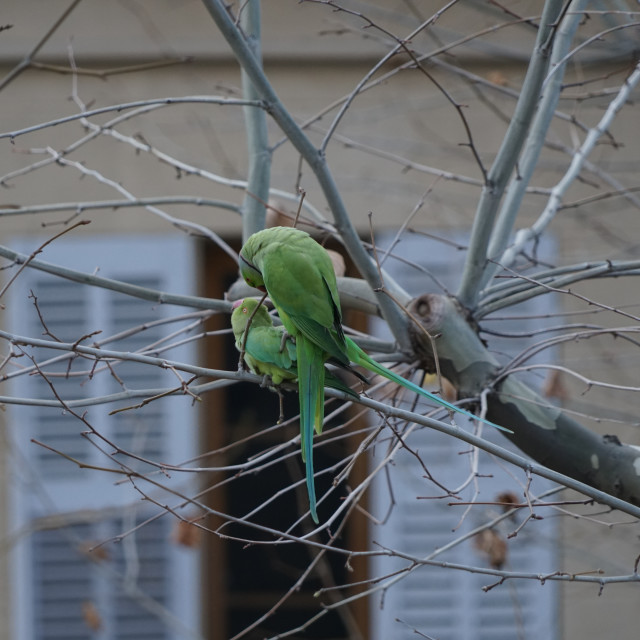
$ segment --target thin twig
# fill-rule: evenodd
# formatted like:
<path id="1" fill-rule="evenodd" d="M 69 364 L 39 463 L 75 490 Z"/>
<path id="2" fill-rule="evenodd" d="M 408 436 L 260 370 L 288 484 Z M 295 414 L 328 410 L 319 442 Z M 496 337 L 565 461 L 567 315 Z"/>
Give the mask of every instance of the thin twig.
<path id="1" fill-rule="evenodd" d="M 24 260 L 20 260 L 20 266 L 18 269 L 0 291 L 0 299 L 7 290 L 27 266 L 34 260 L 35 256 L 42 252 L 46 246 L 53 242 L 63 235 L 77 228 L 91 223 L 89 220 L 82 220 L 67 228 L 47 240 L 43 243 L 28 256 Z M 3 309 L 4 306 L 0 305 Z"/>

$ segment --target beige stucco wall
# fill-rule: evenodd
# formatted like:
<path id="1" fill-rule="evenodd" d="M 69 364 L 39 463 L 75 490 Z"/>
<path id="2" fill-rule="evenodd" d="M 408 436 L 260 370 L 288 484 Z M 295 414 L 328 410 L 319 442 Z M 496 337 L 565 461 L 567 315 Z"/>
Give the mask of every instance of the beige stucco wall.
<path id="1" fill-rule="evenodd" d="M 328 160 L 357 227 L 367 235 L 369 211 L 377 228 L 398 227 L 428 189 L 432 189 L 412 225 L 433 230 L 470 227 L 480 189 L 415 170 L 403 171 L 403 163 L 344 147 L 347 138 L 412 161 L 480 179 L 481 175 L 467 148 L 458 116 L 442 93 L 421 75 L 403 74 L 356 99 L 328 150 Z M 236 94 L 240 83 L 238 71 L 213 23 L 199 1 L 111 2 L 84 0 L 36 58 L 40 62 L 65 63 L 70 41 L 78 67 L 109 68 L 165 57 L 194 56 L 194 62 L 104 78 L 78 75 L 78 96 L 93 107 L 167 96 Z M 339 18 L 322 8 L 283 0 L 267 0 L 264 13 L 266 66 L 275 88 L 292 113 L 302 122 L 352 90 L 381 49 L 373 38 L 315 37 L 317 31 L 334 29 Z M 246 157 L 242 110 L 235 106 L 173 105 L 123 123 L 117 131 L 137 137 L 179 160 L 231 179 L 241 179 L 245 173 Z M 175 174 L 175 169 L 124 142 L 102 136 L 67 156 L 131 191 L 136 197 L 183 195 L 242 201 L 242 190 L 219 186 L 209 179 Z M 552 228 L 565 261 L 608 256 L 637 258 L 640 227 L 637 210 L 620 198 L 561 213 Z M 566 586 L 562 598 L 563 639 L 607 637 L 631 640 L 637 636 L 637 594 L 627 586 L 608 587 L 600 598 L 595 587 Z M 33 68 L 25 71 L 0 93 L 0 130 L 8 131 L 77 112 L 70 99 L 73 77 Z M 563 551 L 566 570 L 630 570 L 637 552 L 637 539 L 631 526 L 608 528 L 565 519 Z M 72 168 L 54 165 L 8 180 L 0 193 L 2 206 L 123 198 L 111 187 Z M 68 0 L 5 0 L 0 21 L 15 25 L 0 35 L 0 78 L 7 74 L 68 4 Z M 624 346 L 610 341 L 563 346 L 562 357 L 568 363 L 580 359 L 581 372 L 625 384 L 636 379 L 637 360 L 626 360 Z M 85 134 L 83 127 L 76 122 L 0 142 L 0 176 L 47 157 L 27 150 L 49 146 L 59 151 Z M 627 184 L 637 183 L 637 150 L 640 144 L 637 110 L 628 106 L 617 119 L 612 132 L 626 145 L 620 151 L 602 144 L 592 156 Z M 490 165 L 508 122 L 495 117 L 494 107 L 509 117 L 514 103 L 510 97 L 495 95 L 492 106 L 466 111 L 484 162 Z M 168 231 L 169 223 L 140 208 L 83 212 L 92 232 Z M 239 236 L 240 222 L 233 212 L 182 204 L 163 207 L 167 212 L 210 227 L 222 235 Z M 13 234 L 43 234 L 42 222 L 67 219 L 69 213 L 6 216 L 2 221 L 2 243 Z M 299 158 L 286 144 L 275 153 L 272 175 L 273 187 L 294 191 Z M 499 58 L 487 64 L 485 49 L 474 70 L 482 77 L 498 73 L 507 87 L 517 87 L 524 70 L 517 59 Z M 620 304 L 622 289 L 629 287 L 629 301 L 638 300 L 638 284 L 608 281 L 585 286 L 586 294 L 611 304 Z M 562 152 L 546 151 L 535 184 L 550 187 L 558 180 L 557 167 L 567 164 Z M 4 554 L 0 554 L 0 639 L 8 639 L 9 599 Z M 605 100 L 582 102 L 573 116 L 592 127 L 601 116 Z M 326 215 L 330 215 L 307 168 L 301 183 L 308 193 L 307 200 Z M 545 195 L 531 194 L 523 206 L 523 224 L 533 222 L 546 202 Z M 623 440 L 640 445 L 637 427 L 595 423 L 602 434 L 615 430 Z M 461 104 L 474 98 L 474 89 L 448 76 L 447 88 Z M 558 120 L 553 128 L 562 144 L 575 145 L 577 130 Z M 525 51 L 532 39 L 518 40 L 509 29 L 498 35 L 500 48 L 517 44 Z M 594 389 L 587 397 L 591 403 L 610 402 L 610 394 Z M 313 128 L 314 139 L 319 140 L 331 119 L 334 110 Z M 587 185 L 571 188 L 568 200 L 593 193 Z M 391 0 L 375 9 L 381 15 L 405 4 Z M 456 14 L 442 18 L 441 29 L 457 29 Z M 620 399 L 620 410 L 635 411 L 638 405 L 627 396 Z M 568 381 L 572 397 L 580 397 L 580 384 Z M 278 129 L 270 122 L 271 141 L 279 139 Z M 598 322 L 621 322 L 603 313 Z M 478 20 L 478 29 L 491 21 L 484 14 Z M 94 122 L 105 122 L 116 113 L 95 118 Z"/>
<path id="2" fill-rule="evenodd" d="M 364 232 L 368 228 L 367 213 L 373 211 L 376 226 L 395 226 L 408 215 L 427 188 L 433 189 L 416 223 L 450 227 L 469 226 L 480 187 L 438 179 L 434 175 L 417 171 L 404 172 L 403 160 L 394 161 L 344 147 L 343 141 L 352 139 L 370 147 L 381 148 L 389 155 L 481 180 L 480 172 L 465 149 L 450 145 L 452 140 L 464 141 L 458 118 L 444 97 L 431 85 L 424 83 L 417 91 L 415 76 L 404 75 L 358 98 L 353 111 L 347 115 L 327 153 L 329 162 L 352 217 Z M 128 136 L 142 136 L 145 142 L 178 160 L 229 179 L 241 179 L 247 170 L 243 115 L 240 107 L 190 104 L 169 106 L 120 124 L 117 131 Z M 121 184 L 137 197 L 184 195 L 227 199 L 241 203 L 242 191 L 223 187 L 208 179 L 182 175 L 179 180 L 175 169 L 125 143 L 103 136 L 67 155 L 68 160 L 80 161 L 103 177 Z M 234 90 L 240 85 L 237 70 L 229 65 L 192 64 L 110 77 L 107 81 L 82 75 L 78 80 L 78 95 L 94 108 L 130 101 L 165 97 L 223 93 L 215 85 Z M 305 64 L 301 67 L 273 63 L 267 70 L 284 103 L 302 122 L 318 113 L 322 107 L 348 94 L 367 71 L 369 66 L 353 64 Z M 3 131 L 10 131 L 78 112 L 69 99 L 72 89 L 72 78 L 30 69 L 13 83 L 3 111 Z M 80 171 L 53 163 L 44 170 L 6 180 L 8 204 L 33 204 L 124 198 L 95 176 L 80 178 Z M 78 121 L 18 137 L 13 145 L 3 140 L 0 172 L 3 176 L 46 158 L 46 154 L 27 152 L 49 146 L 60 152 L 86 133 Z M 132 209 L 84 214 L 92 219 L 92 231 L 102 231 L 114 225 L 125 230 L 163 228 L 152 216 Z M 288 144 L 276 150 L 272 172 L 272 186 L 295 193 L 298 157 Z M 229 234 L 239 230 L 238 220 L 232 213 L 186 207 L 166 209 Z M 489 162 L 502 133 L 488 111 L 470 116 L 478 132 L 476 142 Z M 300 183 L 308 192 L 307 200 L 327 216 L 331 217 L 307 167 Z M 12 231 L 38 230 L 41 217 L 8 217 L 2 223 Z M 334 111 L 315 126 L 312 136 L 319 141 Z M 280 140 L 279 129 L 270 122 L 271 141 Z M 505 73 L 517 78 L 520 69 L 505 69 Z M 102 124 L 118 114 L 95 117 Z M 513 101 L 506 98 L 503 107 L 510 111 Z M 467 97 L 468 89 L 460 88 L 460 99 Z"/>
<path id="3" fill-rule="evenodd" d="M 352 217 L 365 234 L 371 210 L 375 226 L 394 226 L 404 220 L 426 189 L 431 189 L 424 207 L 415 219 L 415 226 L 470 227 L 480 188 L 414 170 L 405 171 L 405 160 L 482 181 L 481 173 L 467 146 L 459 117 L 447 99 L 424 75 L 402 73 L 356 98 L 328 148 L 328 160 Z M 111 75 L 106 78 L 84 75 L 77 76 L 77 96 L 91 108 L 135 100 L 190 95 L 239 95 L 239 73 L 209 15 L 199 1 L 144 3 L 109 3 L 82 1 L 36 56 L 37 61 L 67 66 L 70 47 L 79 68 L 109 69 L 156 60 L 193 56 L 193 62 L 141 72 Z M 356 24 L 355 19 L 312 4 L 299 5 L 288 0 L 270 0 L 263 10 L 265 59 L 271 81 L 291 113 L 302 123 L 350 92 L 384 49 L 373 38 L 336 36 L 338 24 Z M 208 105 L 172 105 L 122 123 L 116 130 L 137 137 L 177 159 L 233 180 L 245 176 L 246 156 L 242 110 L 237 107 Z M 242 193 L 196 177 L 176 178 L 176 170 L 126 144 L 103 136 L 67 156 L 128 189 L 136 196 L 185 195 L 241 201 Z M 2 132 L 76 113 L 79 109 L 71 100 L 73 77 L 29 68 L 0 94 Z M 3 200 L 11 205 L 121 198 L 114 189 L 89 176 L 80 180 L 77 169 L 54 166 L 7 181 Z M 49 2 L 11 0 L 3 6 L 3 21 L 15 25 L 0 36 L 0 78 L 30 49 L 67 4 L 56 0 Z M 498 76 L 507 89 L 517 88 L 525 68 L 520 63 L 534 40 L 528 30 L 503 29 L 491 35 L 497 51 L 509 51 L 512 55 L 485 60 L 494 49 L 484 49 L 484 58 L 470 45 L 457 53 L 470 55 L 478 65 L 469 67 L 481 78 Z M 25 154 L 26 149 L 49 147 L 60 151 L 86 133 L 78 121 L 17 138 L 11 147 L 7 140 L 0 140 L 0 176 L 46 157 L 42 154 Z M 498 148 L 514 105 L 512 97 L 491 93 L 491 105 L 464 110 L 483 161 L 488 168 Z M 633 137 L 637 135 L 633 110 L 625 110 L 613 129 L 626 148 L 614 151 L 603 144 L 594 154 L 594 160 L 614 157 L 612 173 L 626 179 L 635 172 Z M 164 224 L 141 210 L 90 213 L 92 231 L 166 228 Z M 166 210 L 213 227 L 221 233 L 237 233 L 239 222 L 233 213 L 185 206 Z M 277 188 L 294 191 L 299 157 L 285 144 L 275 152 L 271 183 Z M 389 0 L 372 4 L 371 14 L 402 32 L 401 1 Z M 475 88 L 451 76 L 430 70 L 461 105 L 475 100 Z M 535 185 L 550 187 L 558 177 L 554 170 L 567 162 L 562 152 L 546 152 Z M 469 14 L 457 9 L 442 16 L 437 25 L 443 34 L 468 31 Z M 589 127 L 602 116 L 603 100 L 589 100 L 570 114 Z M 330 217 L 308 168 L 300 181 L 313 205 Z M 2 220 L 7 232 L 38 230 L 42 216 Z M 524 223 L 538 216 L 546 196 L 530 195 L 523 206 Z M 350 139 L 398 157 L 397 162 L 343 146 Z M 554 126 L 558 141 L 570 147 L 576 143 L 571 128 L 559 119 Z M 333 108 L 311 129 L 314 140 L 320 140 L 336 112 Z M 496 21 L 495 15 L 475 12 L 470 15 L 478 31 Z M 614 223 L 624 227 L 626 204 L 617 199 Z M 587 187 L 571 189 L 569 199 L 592 193 Z M 277 141 L 281 134 L 270 121 L 270 140 Z M 101 124 L 119 114 L 97 116 L 93 121 Z M 515 3 L 514 10 L 532 10 L 530 3 Z M 568 225 L 576 218 L 568 212 Z"/>
<path id="4" fill-rule="evenodd" d="M 416 226 L 469 227 L 481 187 L 445 179 L 417 170 L 403 171 L 405 160 L 458 174 L 480 182 L 481 173 L 466 147 L 456 145 L 465 141 L 458 117 L 442 94 L 415 75 L 404 75 L 358 98 L 328 149 L 328 161 L 355 222 L 365 233 L 368 227 L 367 213 L 372 211 L 374 224 L 382 227 L 398 225 L 409 214 L 426 189 L 431 189 L 423 209 L 414 220 Z M 238 106 L 171 105 L 120 124 L 116 131 L 139 138 L 175 159 L 229 179 L 241 179 L 246 170 L 246 153 L 242 111 Z M 176 170 L 145 152 L 138 152 L 130 145 L 105 136 L 84 145 L 66 157 L 125 187 L 136 197 L 183 195 L 225 199 L 241 203 L 242 191 L 219 186 L 209 179 L 177 174 Z M 229 65 L 194 64 L 115 76 L 105 80 L 83 76 L 78 78 L 78 95 L 94 108 L 135 100 L 214 93 L 216 84 L 235 90 L 239 84 L 238 72 Z M 321 107 L 347 94 L 368 69 L 366 65 L 342 64 L 338 69 L 330 64 L 293 66 L 273 63 L 267 70 L 284 103 L 302 121 L 318 113 Z M 28 69 L 2 97 L 2 131 L 9 131 L 78 112 L 70 100 L 72 77 Z M 53 164 L 41 170 L 6 180 L 3 202 L 9 205 L 123 199 L 117 191 L 94 176 L 80 178 L 79 170 Z M 8 140 L 0 140 L 0 175 L 5 175 L 48 157 L 45 153 L 27 151 L 47 147 L 60 151 L 86 134 L 78 121 L 18 137 L 12 146 Z M 626 145 L 614 154 L 607 146 L 595 150 L 595 158 L 614 157 L 615 176 L 627 180 L 634 172 L 635 113 L 629 108 L 616 122 L 615 133 Z M 487 108 L 468 115 L 483 161 L 489 166 L 506 127 Z M 141 210 L 87 212 L 96 233 L 116 225 L 124 230 L 162 228 L 163 224 Z M 184 205 L 179 208 L 167 206 L 169 212 L 232 234 L 240 228 L 234 214 Z M 273 187 L 294 192 L 299 156 L 287 144 L 275 152 L 272 174 Z M 623 236 L 631 206 L 620 199 L 580 209 L 580 216 L 607 217 L 606 223 Z M 547 152 L 536 185 L 550 188 L 557 178 L 556 167 L 567 162 L 562 152 Z M 308 168 L 304 170 L 301 184 L 308 192 L 308 201 L 329 218 L 330 214 Z M 5 217 L 2 224 L 10 232 L 38 230 L 42 216 Z M 523 223 L 533 221 L 544 207 L 546 196 L 532 193 L 523 206 Z M 569 238 L 577 215 L 569 210 L 553 225 L 557 235 Z M 593 104 L 580 111 L 580 120 L 592 126 L 602 114 L 601 106 Z M 343 146 L 349 140 L 383 151 L 397 161 Z M 448 83 L 459 101 L 471 100 L 470 89 L 451 79 Z M 522 70 L 511 65 L 500 70 L 506 81 L 515 86 Z M 510 115 L 514 103 L 509 97 L 497 97 L 494 105 Z M 569 201 L 593 192 L 584 185 L 570 189 Z M 326 116 L 314 128 L 313 138 L 319 140 L 330 119 Z M 571 146 L 570 131 L 558 124 L 559 140 Z M 580 227 L 596 241 L 601 241 L 598 228 Z M 271 141 L 280 139 L 279 129 L 270 122 Z M 118 114 L 98 116 L 93 121 L 104 123 Z M 568 256 L 581 248 L 568 246 Z M 479 76 L 488 73 L 484 68 L 477 69 Z"/>

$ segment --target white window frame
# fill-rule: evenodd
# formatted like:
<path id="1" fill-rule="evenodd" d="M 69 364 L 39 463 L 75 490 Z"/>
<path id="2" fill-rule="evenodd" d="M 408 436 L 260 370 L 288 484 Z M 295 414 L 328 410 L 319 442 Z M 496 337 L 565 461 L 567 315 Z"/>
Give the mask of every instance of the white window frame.
<path id="1" fill-rule="evenodd" d="M 194 242 L 185 236 L 169 235 L 106 235 L 94 236 L 84 234 L 79 238 L 60 238 L 46 248 L 36 259 L 109 278 L 150 276 L 159 277 L 164 291 L 187 295 L 195 293 L 196 273 Z M 45 514 L 47 509 L 26 483 L 11 481 L 9 492 L 11 533 L 19 538 L 10 555 L 10 572 L 12 586 L 12 630 L 14 638 L 34 638 L 32 605 L 34 597 L 30 542 L 30 536 L 23 533 L 29 530 L 31 518 L 34 514 Z M 187 628 L 192 630 L 192 637 L 200 637 L 201 604 L 200 553 L 196 550 L 183 548 L 167 539 L 168 573 L 171 585 L 167 608 Z M 55 499 L 56 509 L 63 511 L 86 509 L 116 508 L 140 499 L 133 491 L 114 484 L 114 478 L 97 471 L 84 471 L 82 483 L 78 483 L 78 473 L 74 472 L 70 479 L 47 480 L 47 490 Z M 177 463 L 193 458 L 198 452 L 198 415 L 191 398 L 172 397 L 163 401 L 165 450 L 171 453 L 166 462 Z M 38 275 L 27 267 L 10 287 L 9 323 L 13 331 L 19 334 L 28 325 L 27 316 L 34 313 L 33 305 L 27 297 L 30 283 Z M 8 413 L 9 431 L 20 456 L 32 457 L 37 446 L 30 442 L 33 432 L 21 418 L 29 413 L 28 409 L 13 406 Z M 103 289 L 89 289 L 92 323 L 103 314 L 107 291 Z M 11 247 L 27 255 L 42 244 L 43 238 L 32 236 L 13 239 Z M 192 344 L 185 344 L 171 351 L 169 357 L 178 361 L 195 362 L 195 349 Z M 196 478 L 185 474 L 179 477 L 180 487 L 189 494 L 194 493 Z M 25 385 L 20 377 L 11 386 L 12 394 L 24 397 Z M 176 315 L 186 310 L 157 304 L 166 315 Z M 113 638 L 105 633 L 91 635 L 96 638 Z M 176 386 L 177 380 L 173 376 L 167 386 Z M 105 404 L 103 416 L 113 407 Z M 92 416 L 98 416 L 99 410 L 91 410 Z"/>
<path id="2" fill-rule="evenodd" d="M 425 565 L 372 596 L 371 611 L 372 640 L 413 640 L 417 632 L 442 640 L 499 640 L 519 637 L 517 616 L 522 613 L 522 637 L 554 640 L 560 637 L 559 592 L 557 584 L 548 582 L 542 585 L 535 581 L 510 581 L 485 593 L 481 586 L 492 584 L 499 579 L 466 571 Z M 371 486 L 371 509 L 374 519 L 384 519 L 392 502 L 396 503 L 387 521 L 370 526 L 370 548 L 399 549 L 417 557 L 422 557 L 500 513 L 498 508 L 473 507 L 463 520 L 464 507 L 454 508 L 446 505 L 454 499 L 418 500 L 417 496 L 437 496 L 444 492 L 427 480 L 412 453 L 400 450 L 386 471 L 378 473 Z M 434 478 L 448 488 L 458 487 L 469 472 L 469 456 L 458 454 L 470 448 L 465 444 L 431 430 L 418 428 L 408 435 L 406 444 L 419 454 Z M 532 521 L 513 539 L 508 541 L 510 565 L 503 568 L 543 573 L 556 571 L 559 533 L 555 518 Z M 395 253 L 424 267 L 448 288 L 456 286 L 451 274 L 461 273 L 454 261 L 462 261 L 461 254 L 450 246 L 418 235 L 404 234 Z M 513 479 L 524 480 L 524 474 L 510 475 L 508 466 L 480 451 L 479 471 L 495 477 L 479 479 L 480 501 L 493 501 L 499 492 L 509 490 L 522 497 L 522 487 Z M 428 275 L 389 257 L 383 266 L 389 274 L 414 294 L 427 290 L 441 292 Z M 487 558 L 474 549 L 474 540 L 468 540 L 435 560 L 471 566 L 488 566 Z M 407 560 L 382 555 L 371 558 L 370 579 L 388 576 L 410 564 Z M 484 426 L 482 436 L 509 450 L 518 450 L 497 431 Z M 531 312 L 541 314 L 554 308 L 547 295 L 529 302 Z M 379 257 L 395 238 L 395 232 L 381 233 L 376 241 Z M 370 462 L 372 470 L 382 461 L 386 446 L 375 447 Z M 551 486 L 546 480 L 535 478 L 530 488 L 538 494 Z M 452 239 L 456 245 L 465 245 L 467 237 L 444 233 L 438 235 Z M 517 528 L 517 522 L 507 522 L 499 530 L 503 537 Z M 388 335 L 388 328 L 377 320 L 373 331 L 379 336 Z M 547 258 L 554 253 L 554 242 L 538 249 Z M 469 421 L 462 416 L 455 416 L 456 423 L 463 428 L 471 428 Z M 459 497 L 472 499 L 474 487 L 470 486 Z M 504 323 L 500 329 L 525 331 L 527 327 L 508 327 Z M 496 339 L 490 347 L 501 349 L 505 341 Z M 514 616 L 514 598 L 524 605 Z M 394 576 L 380 583 L 394 582 Z M 507 626 L 510 614 L 514 625 Z"/>

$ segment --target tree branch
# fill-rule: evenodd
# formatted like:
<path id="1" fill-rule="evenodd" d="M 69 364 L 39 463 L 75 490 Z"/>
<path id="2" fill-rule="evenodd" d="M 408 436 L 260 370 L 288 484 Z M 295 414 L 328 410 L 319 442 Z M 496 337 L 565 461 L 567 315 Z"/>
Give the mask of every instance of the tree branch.
<path id="1" fill-rule="evenodd" d="M 0 256 L 7 258 L 18 264 L 28 263 L 29 267 L 76 282 L 100 287 L 142 299 L 160 303 L 200 309 L 211 309 L 231 313 L 231 303 L 224 301 L 200 297 L 167 293 L 152 289 L 90 274 L 65 267 L 38 260 L 29 260 L 29 256 L 20 253 L 0 245 Z"/>
<path id="2" fill-rule="evenodd" d="M 512 173 L 539 100 L 541 86 L 548 68 L 549 57 L 558 20 L 561 15 L 564 3 L 560 0 L 546 0 L 544 9 L 533 53 L 512 119 L 494 162 L 489 172 L 475 213 L 469 248 L 457 296 L 463 306 L 470 309 L 475 307 L 487 258 L 487 250 L 499 204 L 508 180 Z"/>
<path id="3" fill-rule="evenodd" d="M 82 0 L 73 0 L 70 4 L 62 13 L 25 57 L 0 81 L 0 91 L 4 88 L 32 64 L 33 58 L 57 30 L 59 26 L 63 23 L 80 2 Z"/>
<path id="4" fill-rule="evenodd" d="M 325 157 L 312 143 L 285 108 L 261 69 L 242 35 L 234 23 L 221 0 L 202 0 L 233 51 L 238 61 L 251 80 L 255 88 L 264 101 L 266 109 L 309 165 L 316 177 L 334 217 L 336 229 L 358 269 L 374 291 L 380 288 L 381 282 L 377 267 L 365 250 L 352 224 L 334 178 L 327 165 Z M 402 312 L 389 297 L 381 293 L 377 295 L 377 302 L 396 339 L 403 348 L 410 348 L 407 333 L 408 320 Z"/>
<path id="5" fill-rule="evenodd" d="M 487 295 L 477 307 L 475 318 L 479 319 L 496 311 L 525 301 L 544 293 L 553 292 L 572 294 L 570 290 L 560 288 L 575 283 L 595 278 L 633 276 L 640 274 L 640 261 L 633 261 L 604 261 L 576 264 L 543 271 L 530 276 L 511 272 L 514 281 L 507 281 L 494 286 L 487 290 Z M 593 305 L 620 313 L 635 320 L 640 320 L 637 316 L 625 312 L 600 303 L 591 302 Z"/>
<path id="6" fill-rule="evenodd" d="M 548 468 L 561 473 L 631 505 L 640 506 L 640 476 L 637 471 L 640 464 L 640 448 L 622 444 L 615 436 L 598 436 L 570 418 L 507 372 L 496 385 L 495 381 L 500 368 L 497 362 L 482 343 L 451 299 L 431 294 L 415 299 L 411 309 L 431 334 L 441 334 L 438 343 L 438 356 L 443 375 L 451 381 L 463 397 L 477 397 L 486 389 L 491 389 L 487 415 L 489 420 L 512 429 L 513 434 L 504 434 L 524 452 Z M 430 359 L 430 347 L 420 332 L 412 332 L 412 338 L 417 352 L 425 359 Z M 636 517 L 640 509 L 624 507 L 620 509 Z"/>
<path id="7" fill-rule="evenodd" d="M 535 169 L 560 97 L 566 62 L 559 63 L 569 49 L 578 27 L 583 17 L 583 10 L 589 0 L 572 0 L 567 13 L 563 18 L 558 29 L 551 56 L 550 65 L 556 72 L 552 77 L 552 82 L 547 84 L 534 117 L 518 166 L 517 176 L 512 177 L 494 229 L 492 233 L 488 251 L 489 259 L 496 262 L 505 249 L 519 212 L 522 200 Z M 485 265 L 483 277 L 479 285 L 484 287 L 500 266 L 494 262 L 490 262 Z"/>
<path id="8" fill-rule="evenodd" d="M 264 111 L 245 106 L 243 108 L 247 138 L 248 156 L 249 162 L 247 178 L 247 189 L 242 206 L 243 234 L 243 241 L 256 232 L 264 228 L 266 213 L 265 203 L 268 201 L 269 195 L 271 160 L 271 152 L 268 146 L 266 115 Z M 240 26 L 257 65 L 262 66 L 261 45 L 261 13 L 259 0 L 248 0 L 242 7 L 240 15 Z M 260 101 L 260 95 L 244 68 L 240 67 L 244 98 L 251 101 Z"/>
<path id="9" fill-rule="evenodd" d="M 600 138 L 609 127 L 615 116 L 626 103 L 633 89 L 640 81 L 640 64 L 638 64 L 624 83 L 615 99 L 609 105 L 605 113 L 596 126 L 589 131 L 582 145 L 573 155 L 571 164 L 563 177 L 552 190 L 546 207 L 535 223 L 529 228 L 520 230 L 516 235 L 514 242 L 501 256 L 500 263 L 508 267 L 512 265 L 521 250 L 528 241 L 538 238 L 553 219 L 561 204 L 561 198 L 580 173 L 586 159 L 593 149 Z"/>
<path id="10" fill-rule="evenodd" d="M 74 121 L 110 112 L 143 107 L 153 107 L 157 108 L 179 104 L 209 104 L 239 106 L 251 106 L 257 108 L 264 108 L 264 104 L 260 101 L 253 101 L 242 99 L 224 97 L 208 96 L 185 96 L 140 100 L 92 109 L 71 115 L 58 118 L 53 120 L 12 131 L 0 133 L 0 139 L 6 138 L 13 139 L 26 134 Z"/>

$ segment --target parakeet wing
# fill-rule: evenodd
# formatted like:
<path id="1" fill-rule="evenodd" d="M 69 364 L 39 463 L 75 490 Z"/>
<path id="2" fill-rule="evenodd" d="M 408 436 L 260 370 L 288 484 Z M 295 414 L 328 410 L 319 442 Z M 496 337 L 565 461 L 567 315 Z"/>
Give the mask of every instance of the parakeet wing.
<path id="1" fill-rule="evenodd" d="M 286 370 L 290 370 L 294 364 L 296 357 L 295 353 L 297 349 L 290 339 L 283 342 L 283 331 L 275 327 L 250 327 L 245 347 L 246 352 L 254 358 L 263 362 L 269 363 Z"/>
<path id="2" fill-rule="evenodd" d="M 243 276 L 253 278 L 254 283 L 260 277 L 270 297 L 276 307 L 287 330 L 294 335 L 301 332 L 328 354 L 344 364 L 348 364 L 341 321 L 341 313 L 335 275 L 331 260 L 325 249 L 306 233 L 296 229 L 277 227 L 259 232 L 251 237 L 241 251 L 244 261 Z"/>

